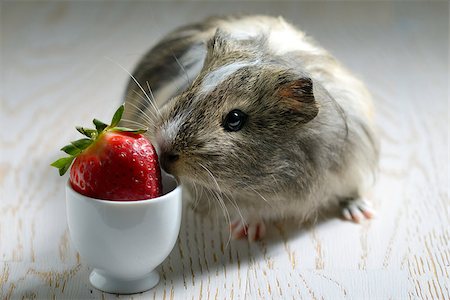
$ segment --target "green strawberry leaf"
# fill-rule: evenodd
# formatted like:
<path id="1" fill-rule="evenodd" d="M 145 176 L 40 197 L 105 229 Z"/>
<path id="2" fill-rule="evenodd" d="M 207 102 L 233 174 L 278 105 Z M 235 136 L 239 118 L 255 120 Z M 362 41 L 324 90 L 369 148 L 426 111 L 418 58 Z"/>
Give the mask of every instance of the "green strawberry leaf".
<path id="1" fill-rule="evenodd" d="M 122 104 L 115 112 L 111 122 L 110 127 L 115 127 L 120 121 L 122 117 L 124 110 L 124 105 Z"/>
<path id="2" fill-rule="evenodd" d="M 71 142 L 72 145 L 81 150 L 83 150 L 85 149 L 93 143 L 93 140 L 85 138 L 82 139 L 74 141 Z"/>
<path id="3" fill-rule="evenodd" d="M 148 130 L 148 128 L 134 129 L 123 127 L 115 127 L 111 129 L 114 131 L 127 132 L 139 134 L 144 133 Z"/>
<path id="4" fill-rule="evenodd" d="M 75 156 L 69 156 L 71 157 L 67 157 L 61 158 L 52 163 L 51 166 L 58 168 L 60 176 L 63 176 L 67 171 L 75 158 Z"/>
<path id="5" fill-rule="evenodd" d="M 61 158 L 53 162 L 51 165 L 52 166 L 59 169 L 60 168 L 62 168 L 66 163 L 67 165 L 67 162 L 71 161 L 72 157 L 64 157 L 62 158 Z"/>
<path id="6" fill-rule="evenodd" d="M 97 130 L 86 128 L 80 127 L 76 127 L 77 131 L 78 131 L 82 134 L 88 137 L 89 138 L 95 138 L 96 134 L 97 134 Z"/>
<path id="7" fill-rule="evenodd" d="M 72 162 L 75 158 L 74 155 L 73 157 L 69 157 L 68 163 L 66 163 L 63 167 L 59 169 L 59 172 L 60 176 L 63 176 L 67 171 L 70 167 L 72 163 Z"/>
<path id="8" fill-rule="evenodd" d="M 65 146 L 60 150 L 70 155 L 76 155 L 80 153 L 81 151 L 81 149 L 80 149 L 75 146 L 71 144 Z"/>
<path id="9" fill-rule="evenodd" d="M 108 127 L 108 125 L 97 119 L 94 119 L 93 122 L 96 128 L 98 134 L 99 136 L 101 132 L 107 127 Z"/>

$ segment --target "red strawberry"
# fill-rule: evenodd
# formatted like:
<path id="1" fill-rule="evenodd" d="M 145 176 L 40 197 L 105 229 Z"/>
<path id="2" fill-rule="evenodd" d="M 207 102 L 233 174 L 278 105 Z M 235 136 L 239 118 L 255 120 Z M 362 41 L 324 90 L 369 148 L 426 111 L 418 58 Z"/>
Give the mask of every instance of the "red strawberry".
<path id="1" fill-rule="evenodd" d="M 116 127 L 122 116 L 124 109 L 123 104 L 115 113 L 110 126 L 94 119 L 96 130 L 77 127 L 78 131 L 88 137 L 77 141 L 60 149 L 71 156 L 56 160 L 52 165 L 58 168 L 61 176 L 68 170 L 73 161 L 70 173 L 70 182 L 74 190 L 84 195 L 95 198 L 110 200 L 137 200 L 148 199 L 160 196 L 162 191 L 161 182 L 161 175 L 156 152 L 153 146 L 142 134 L 147 129 L 139 129 L 135 130 L 122 127 Z"/>

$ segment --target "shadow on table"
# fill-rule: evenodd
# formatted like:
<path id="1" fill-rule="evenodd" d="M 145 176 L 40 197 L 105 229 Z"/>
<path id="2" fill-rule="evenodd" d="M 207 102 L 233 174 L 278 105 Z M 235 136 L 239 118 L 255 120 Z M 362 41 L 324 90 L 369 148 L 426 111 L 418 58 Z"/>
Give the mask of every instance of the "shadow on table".
<path id="1" fill-rule="evenodd" d="M 277 247 L 284 247 L 289 241 L 308 235 L 313 228 L 324 224 L 339 215 L 338 207 L 334 207 L 321 212 L 316 220 L 311 220 L 304 223 L 294 219 L 290 219 L 280 222 L 267 224 L 267 234 L 263 240 L 251 243 L 246 240 L 229 240 L 228 224 L 221 218 L 215 218 L 210 215 L 204 216 L 195 212 L 190 207 L 184 207 L 183 218 L 179 237 L 177 243 L 170 255 L 160 267 L 161 275 L 161 284 L 164 280 L 168 284 L 178 285 L 182 280 L 185 287 L 202 277 L 212 273 L 221 274 L 227 269 L 235 267 L 244 263 L 253 263 L 264 259 L 264 255 Z"/>

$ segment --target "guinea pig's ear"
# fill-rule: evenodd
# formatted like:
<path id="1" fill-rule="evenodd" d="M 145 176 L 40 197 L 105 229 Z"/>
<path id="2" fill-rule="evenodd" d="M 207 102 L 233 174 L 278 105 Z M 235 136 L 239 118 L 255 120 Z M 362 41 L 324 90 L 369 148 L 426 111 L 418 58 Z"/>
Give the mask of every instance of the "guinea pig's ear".
<path id="1" fill-rule="evenodd" d="M 282 83 L 280 87 L 277 92 L 278 96 L 281 97 L 281 104 L 290 112 L 298 116 L 299 116 L 301 123 L 306 123 L 310 121 L 316 117 L 319 111 L 319 108 L 315 100 L 313 89 L 313 81 L 309 78 L 305 77 Z"/>

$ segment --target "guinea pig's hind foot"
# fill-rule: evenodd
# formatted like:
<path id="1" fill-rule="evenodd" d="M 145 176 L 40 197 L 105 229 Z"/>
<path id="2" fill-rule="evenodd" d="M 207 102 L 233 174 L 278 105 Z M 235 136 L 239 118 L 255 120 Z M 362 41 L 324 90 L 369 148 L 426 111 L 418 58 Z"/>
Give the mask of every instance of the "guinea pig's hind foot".
<path id="1" fill-rule="evenodd" d="M 351 221 L 358 223 L 365 219 L 371 219 L 375 216 L 375 212 L 372 207 L 370 202 L 363 198 L 348 198 L 340 201 L 340 205 L 342 209 L 342 215 L 346 220 Z"/>
<path id="2" fill-rule="evenodd" d="M 230 228 L 233 239 L 242 239 L 247 238 L 251 242 L 262 239 L 266 233 L 266 229 L 264 221 L 260 218 L 248 219 L 246 224 L 243 222 L 242 218 L 237 218 L 231 223 Z"/>

